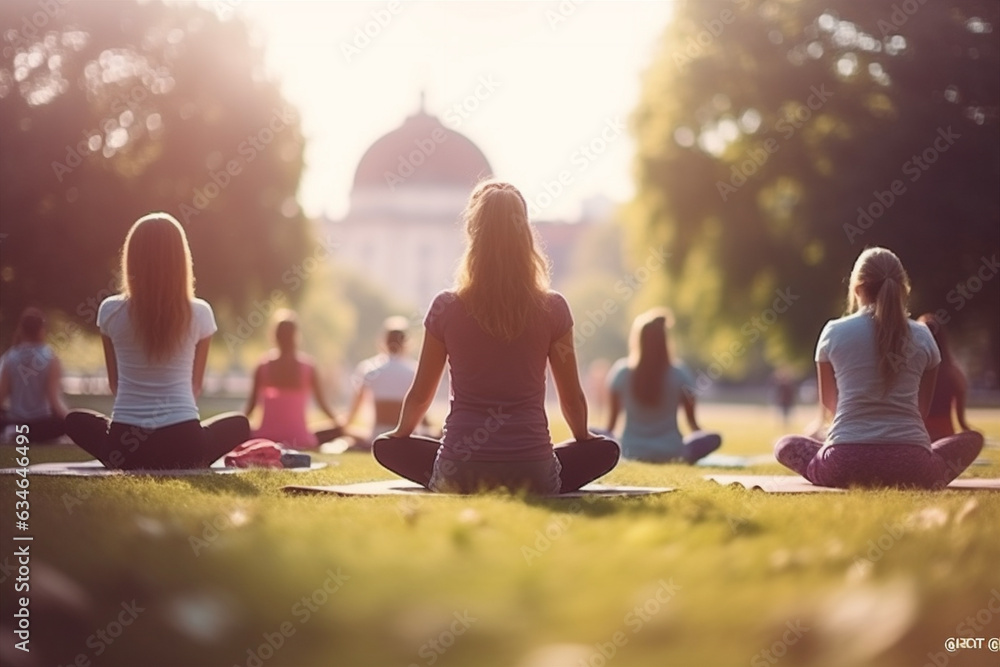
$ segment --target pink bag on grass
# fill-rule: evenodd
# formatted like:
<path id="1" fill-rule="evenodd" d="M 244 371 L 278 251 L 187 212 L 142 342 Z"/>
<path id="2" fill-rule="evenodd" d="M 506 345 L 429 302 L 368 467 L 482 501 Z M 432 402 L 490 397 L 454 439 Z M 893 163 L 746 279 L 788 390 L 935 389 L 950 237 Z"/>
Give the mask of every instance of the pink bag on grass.
<path id="1" fill-rule="evenodd" d="M 264 468 L 284 468 L 281 458 L 283 453 L 281 446 L 273 441 L 263 438 L 253 438 L 239 445 L 223 458 L 226 467 L 243 468 L 259 467 Z"/>

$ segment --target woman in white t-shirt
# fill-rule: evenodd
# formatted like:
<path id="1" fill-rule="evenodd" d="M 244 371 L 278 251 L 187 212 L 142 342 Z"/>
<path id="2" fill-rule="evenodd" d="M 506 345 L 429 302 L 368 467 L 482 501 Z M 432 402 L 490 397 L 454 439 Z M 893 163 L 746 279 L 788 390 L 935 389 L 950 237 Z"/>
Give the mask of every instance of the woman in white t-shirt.
<path id="1" fill-rule="evenodd" d="M 930 331 L 922 324 L 909 320 L 906 305 L 910 287 L 908 278 L 898 258 L 890 250 L 875 247 L 864 250 L 855 263 L 850 280 L 847 316 L 827 322 L 820 336 L 816 352 L 820 404 L 834 416 L 825 443 L 804 436 L 787 436 L 776 442 L 775 455 L 778 461 L 818 485 L 844 488 L 850 486 L 914 486 L 932 489 L 945 486 L 970 465 L 982 449 L 983 435 L 969 430 L 932 443 L 922 420 L 929 410 L 941 357 Z"/>
<path id="2" fill-rule="evenodd" d="M 111 469 L 182 469 L 206 467 L 249 438 L 249 426 L 245 415 L 230 412 L 200 423 L 195 399 L 201 390 L 211 336 L 217 329 L 210 304 L 194 296 L 191 255 L 183 229 L 173 217 L 165 213 L 152 213 L 137 220 L 126 237 L 121 260 L 122 292 L 101 302 L 96 320 L 102 334 L 109 384 L 115 397 L 111 418 L 90 410 L 73 410 L 66 416 L 66 433 L 81 447 Z"/>

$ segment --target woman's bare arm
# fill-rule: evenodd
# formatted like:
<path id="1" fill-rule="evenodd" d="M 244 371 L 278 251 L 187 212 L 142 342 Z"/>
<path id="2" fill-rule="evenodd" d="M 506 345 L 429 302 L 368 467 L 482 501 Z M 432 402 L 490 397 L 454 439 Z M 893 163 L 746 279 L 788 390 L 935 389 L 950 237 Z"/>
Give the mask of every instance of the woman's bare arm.
<path id="1" fill-rule="evenodd" d="M 823 361 L 825 362 L 817 362 L 818 386 L 819 399 L 820 405 L 832 414 L 836 414 L 837 405 L 839 397 L 835 374 L 832 363 Z"/>
<path id="2" fill-rule="evenodd" d="M 196 346 L 192 374 L 192 388 L 195 399 L 200 396 L 202 389 L 210 342 L 210 336 L 198 341 Z"/>
<path id="3" fill-rule="evenodd" d="M 116 354 L 112 340 L 107 335 L 102 335 L 102 340 L 105 358 L 108 379 L 110 390 L 113 395 L 117 395 L 118 382 L 118 378 Z"/>
<path id="4" fill-rule="evenodd" d="M 589 431 L 586 398 L 580 382 L 576 359 L 572 330 L 551 344 L 548 357 L 558 394 L 561 410 L 575 440 L 586 440 L 597 436 Z"/>

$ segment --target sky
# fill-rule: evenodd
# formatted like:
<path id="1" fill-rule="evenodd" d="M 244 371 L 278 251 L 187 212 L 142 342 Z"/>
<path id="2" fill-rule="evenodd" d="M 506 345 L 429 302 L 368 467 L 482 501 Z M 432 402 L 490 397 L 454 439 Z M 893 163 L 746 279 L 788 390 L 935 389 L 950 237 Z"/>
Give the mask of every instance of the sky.
<path id="1" fill-rule="evenodd" d="M 583 200 L 599 195 L 626 202 L 632 194 L 632 140 L 627 124 L 638 99 L 642 75 L 671 16 L 672 3 L 585 0 L 490 2 L 423 0 L 396 2 L 333 2 L 325 0 L 213 0 L 205 3 L 224 16 L 237 12 L 257 28 L 265 42 L 268 71 L 280 80 L 286 99 L 299 108 L 308 144 L 299 200 L 307 215 L 340 218 L 346 214 L 355 168 L 368 146 L 418 110 L 423 90 L 426 110 L 477 144 L 490 162 L 495 176 L 516 184 L 534 207 L 535 218 L 576 220 Z"/>

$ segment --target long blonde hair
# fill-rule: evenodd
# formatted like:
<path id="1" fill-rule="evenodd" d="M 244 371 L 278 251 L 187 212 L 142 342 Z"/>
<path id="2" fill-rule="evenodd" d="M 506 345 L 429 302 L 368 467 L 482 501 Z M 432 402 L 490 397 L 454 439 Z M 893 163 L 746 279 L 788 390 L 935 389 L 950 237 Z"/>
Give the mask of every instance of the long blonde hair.
<path id="1" fill-rule="evenodd" d="M 179 346 L 188 328 L 191 317 L 191 301 L 194 297 L 194 283 L 191 255 L 185 233 L 177 220 L 167 213 L 155 212 L 142 217 L 133 224 L 126 237 L 121 256 L 121 290 L 127 300 L 130 319 L 149 360 L 158 361 L 168 358 Z"/>
<path id="2" fill-rule="evenodd" d="M 874 322 L 879 371 L 886 392 L 893 383 L 900 369 L 910 337 L 907 304 L 910 288 L 909 279 L 898 257 L 888 249 L 877 247 L 864 249 L 856 261 L 850 279 L 847 313 L 857 312 L 862 306 L 871 306 Z"/>
<path id="3" fill-rule="evenodd" d="M 471 195 L 464 213 L 466 227 L 467 245 L 456 275 L 456 292 L 470 314 L 486 332 L 495 337 L 509 341 L 518 337 L 535 314 L 547 308 L 549 281 L 549 261 L 538 247 L 533 229 L 528 220 L 526 203 L 520 192 L 512 184 L 488 179 L 478 184 Z"/>

